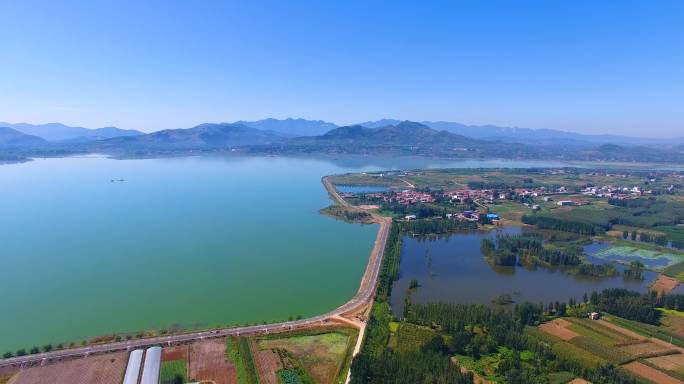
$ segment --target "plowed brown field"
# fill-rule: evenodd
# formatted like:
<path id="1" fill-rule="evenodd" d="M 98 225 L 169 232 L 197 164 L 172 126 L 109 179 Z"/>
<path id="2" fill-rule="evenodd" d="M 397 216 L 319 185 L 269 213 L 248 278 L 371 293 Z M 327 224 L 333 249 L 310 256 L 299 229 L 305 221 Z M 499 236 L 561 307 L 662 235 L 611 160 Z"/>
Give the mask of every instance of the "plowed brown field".
<path id="1" fill-rule="evenodd" d="M 672 371 L 676 370 L 684 366 L 684 354 L 673 354 L 675 355 L 670 355 L 651 358 L 645 359 L 650 363 L 662 369 Z"/>
<path id="2" fill-rule="evenodd" d="M 254 356 L 261 384 L 278 384 L 279 382 L 277 373 L 282 367 L 277 352 L 270 350 L 258 350 L 253 347 Z"/>
<path id="3" fill-rule="evenodd" d="M 670 376 L 669 376 L 662 372 L 639 362 L 635 361 L 624 366 L 627 370 L 651 381 L 660 384 L 682 384 L 683 382 Z"/>
<path id="4" fill-rule="evenodd" d="M 236 371 L 234 365 L 225 357 L 225 343 L 224 339 L 218 339 L 216 340 L 211 340 L 194 343 L 189 346 L 188 379 L 192 381 L 211 381 L 217 384 L 233 384 L 237 383 Z"/>
<path id="5" fill-rule="evenodd" d="M 122 352 L 78 359 L 40 367 L 34 367 L 21 371 L 10 380 L 8 384 L 43 384 L 47 383 L 54 384 L 120 384 L 122 380 L 127 362 L 128 357 L 128 353 Z"/>
<path id="6" fill-rule="evenodd" d="M 559 338 L 566 341 L 578 336 L 580 335 L 567 328 L 572 324 L 566 320 L 562 319 L 555 319 L 555 320 L 545 323 L 538 327 L 543 331 Z"/>

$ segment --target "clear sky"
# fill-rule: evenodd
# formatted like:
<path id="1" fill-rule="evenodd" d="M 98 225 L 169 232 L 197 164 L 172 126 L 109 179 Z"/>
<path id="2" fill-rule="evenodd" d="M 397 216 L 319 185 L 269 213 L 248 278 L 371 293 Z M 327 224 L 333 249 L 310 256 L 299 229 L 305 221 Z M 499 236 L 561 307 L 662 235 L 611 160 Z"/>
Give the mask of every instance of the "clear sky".
<path id="1" fill-rule="evenodd" d="M 319 119 L 345 124 L 382 118 L 455 121 L 472 124 L 489 124 L 643 136 L 684 136 L 684 1 L 576 1 L 445 1 L 441 2 L 321 1 L 68 1 L 0 0 L 0 121 L 42 123 L 55 121 L 90 127 L 113 125 L 147 131 L 192 126 L 198 123 L 288 117 Z"/>

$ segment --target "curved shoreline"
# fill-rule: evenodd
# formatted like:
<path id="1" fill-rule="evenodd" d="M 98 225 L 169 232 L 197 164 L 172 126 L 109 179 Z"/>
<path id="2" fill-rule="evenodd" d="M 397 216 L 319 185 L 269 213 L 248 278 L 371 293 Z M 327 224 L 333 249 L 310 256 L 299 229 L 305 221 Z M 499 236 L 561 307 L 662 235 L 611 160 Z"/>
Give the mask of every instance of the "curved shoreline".
<path id="1" fill-rule="evenodd" d="M 136 348 L 142 348 L 157 345 L 168 346 L 200 340 L 230 336 L 256 335 L 285 332 L 310 328 L 323 325 L 338 324 L 342 321 L 347 324 L 352 323 L 357 324 L 360 330 L 353 356 L 358 353 L 364 335 L 365 323 L 344 318 L 367 308 L 374 300 L 377 280 L 392 219 L 369 212 L 374 223 L 380 224 L 371 254 L 358 291 L 350 300 L 333 310 L 327 313 L 304 319 L 271 324 L 217 329 L 151 338 L 108 343 L 60 350 L 10 358 L 0 359 L 0 368 L 7 367 L 22 367 L 57 362 L 66 359 L 123 351 L 129 351 Z M 338 203 L 347 208 L 355 209 L 339 195 L 326 175 L 321 181 L 329 195 Z"/>

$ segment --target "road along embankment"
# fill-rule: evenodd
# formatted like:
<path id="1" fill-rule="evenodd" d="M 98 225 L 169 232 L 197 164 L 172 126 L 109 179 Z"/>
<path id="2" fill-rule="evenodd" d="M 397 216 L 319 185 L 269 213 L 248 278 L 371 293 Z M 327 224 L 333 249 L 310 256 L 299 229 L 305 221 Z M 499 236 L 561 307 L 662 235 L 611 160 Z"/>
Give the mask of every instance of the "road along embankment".
<path id="1" fill-rule="evenodd" d="M 330 312 L 305 319 L 262 325 L 217 329 L 150 338 L 107 343 L 52 351 L 24 356 L 19 356 L 0 360 L 0 367 L 23 367 L 54 362 L 97 354 L 125 351 L 153 346 L 169 346 L 207 339 L 234 336 L 260 335 L 274 333 L 280 333 L 338 323 L 339 317 L 347 317 L 367 308 L 373 301 L 378 277 L 382 262 L 386 242 L 391 224 L 391 219 L 370 212 L 373 222 L 379 223 L 379 228 L 371 254 L 357 294 L 347 302 Z M 359 209 L 352 206 L 342 198 L 327 177 L 323 177 L 322 182 L 328 192 L 337 203 L 349 209 Z M 365 327 L 365 323 L 352 319 L 361 329 L 355 352 L 359 349 Z"/>

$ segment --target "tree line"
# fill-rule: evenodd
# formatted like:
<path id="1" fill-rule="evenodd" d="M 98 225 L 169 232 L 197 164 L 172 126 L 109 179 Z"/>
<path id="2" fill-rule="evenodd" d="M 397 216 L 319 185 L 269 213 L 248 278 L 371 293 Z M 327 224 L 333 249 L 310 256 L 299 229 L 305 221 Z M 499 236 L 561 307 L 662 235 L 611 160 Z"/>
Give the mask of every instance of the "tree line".
<path id="1" fill-rule="evenodd" d="M 542 240 L 538 238 L 526 235 L 498 235 L 495 242 L 486 238 L 481 240 L 481 250 L 484 256 L 497 265 L 501 265 L 510 266 L 518 264 L 533 264 L 540 263 L 555 266 L 576 266 L 582 263 L 580 255 L 576 252 L 563 249 L 551 249 L 544 247 Z"/>
<path id="2" fill-rule="evenodd" d="M 477 230 L 477 223 L 469 221 L 442 219 L 423 219 L 421 220 L 415 220 L 399 223 L 396 224 L 405 232 L 414 235 L 436 235 L 445 234 L 461 230 Z"/>
<path id="3" fill-rule="evenodd" d="M 540 215 L 524 215 L 522 218 L 522 222 L 529 225 L 535 225 L 541 229 L 547 229 L 563 231 L 576 233 L 589 236 L 594 236 L 603 233 L 607 228 L 600 227 L 589 223 L 552 217 Z"/>

